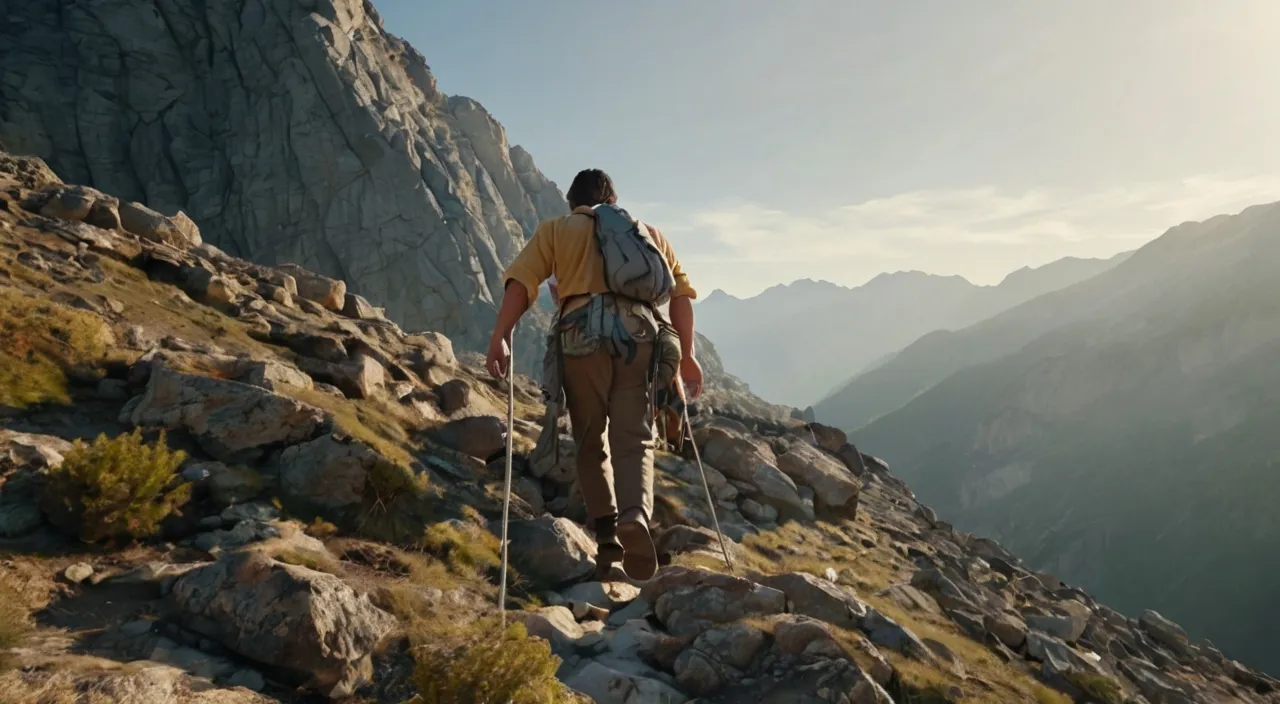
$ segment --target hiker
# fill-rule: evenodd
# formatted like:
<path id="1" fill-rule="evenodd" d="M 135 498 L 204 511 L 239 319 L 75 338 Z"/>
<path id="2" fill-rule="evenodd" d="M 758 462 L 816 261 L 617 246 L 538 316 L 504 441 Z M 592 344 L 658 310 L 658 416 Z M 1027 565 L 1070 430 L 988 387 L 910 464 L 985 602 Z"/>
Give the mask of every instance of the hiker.
<path id="1" fill-rule="evenodd" d="M 556 421 L 561 401 L 567 405 L 577 450 L 576 465 L 578 480 L 598 546 L 597 561 L 603 571 L 620 560 L 628 576 L 641 581 L 653 577 L 658 561 L 648 526 L 652 517 L 655 434 L 655 389 L 669 388 L 678 373 L 691 400 L 701 393 L 704 375 L 694 355 L 693 289 L 667 241 L 658 230 L 636 220 L 619 207 L 612 179 L 601 170 L 589 169 L 578 173 L 566 194 L 572 213 L 542 222 L 504 275 L 504 296 L 488 348 L 487 369 L 496 378 L 504 378 L 511 357 L 505 341 L 535 298 L 543 281 L 555 276 L 558 313 L 550 333 L 543 371 L 547 397 L 547 415 L 535 455 L 550 451 L 558 458 Z M 660 309 L 669 301 L 669 322 Z"/>

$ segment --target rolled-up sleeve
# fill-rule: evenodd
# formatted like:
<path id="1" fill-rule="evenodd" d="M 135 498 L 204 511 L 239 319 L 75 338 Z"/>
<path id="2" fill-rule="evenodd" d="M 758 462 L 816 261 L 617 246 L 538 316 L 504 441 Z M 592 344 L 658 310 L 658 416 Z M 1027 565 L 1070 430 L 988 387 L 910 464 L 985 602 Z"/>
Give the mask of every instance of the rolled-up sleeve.
<path id="1" fill-rule="evenodd" d="M 531 239 L 527 243 L 504 274 L 504 288 L 512 280 L 520 282 L 527 290 L 530 303 L 536 300 L 542 283 L 551 277 L 554 259 L 552 229 L 552 220 L 539 225 Z"/>
<path id="2" fill-rule="evenodd" d="M 655 243 L 660 249 L 670 266 L 674 281 L 674 286 L 671 293 L 672 298 L 686 296 L 692 299 L 696 299 L 697 295 L 673 250 L 670 244 L 660 230 L 652 225 L 648 225 Z"/>

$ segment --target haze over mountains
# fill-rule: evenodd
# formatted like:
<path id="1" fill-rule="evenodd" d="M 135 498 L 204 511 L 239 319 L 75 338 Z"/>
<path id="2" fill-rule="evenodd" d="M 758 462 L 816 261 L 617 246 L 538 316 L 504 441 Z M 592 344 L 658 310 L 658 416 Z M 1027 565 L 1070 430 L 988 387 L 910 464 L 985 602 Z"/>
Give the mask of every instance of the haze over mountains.
<path id="1" fill-rule="evenodd" d="M 1125 253 L 1108 260 L 1065 258 L 1037 268 L 1025 267 L 1008 275 L 998 286 L 976 286 L 960 276 L 940 276 L 914 271 L 881 274 L 861 286 L 850 288 L 823 281 L 803 280 L 770 288 L 752 298 L 736 298 L 718 289 L 697 305 L 698 328 L 717 344 L 726 368 L 747 382 L 755 393 L 773 402 L 805 407 L 828 395 L 839 383 L 934 330 L 960 328 L 1040 295 L 1094 276 L 1123 260 Z"/>
<path id="2" fill-rule="evenodd" d="M 881 415 L 853 435 L 854 442 L 886 457 L 938 515 L 967 530 L 994 537 L 1036 566 L 1095 592 L 1124 611 L 1146 603 L 1260 667 L 1280 667 L 1273 626 L 1280 621 L 1279 525 L 1274 506 L 1280 491 L 1280 450 L 1275 441 L 1280 411 L 1280 203 L 1174 227 L 1108 272 L 1025 303 L 961 331 L 928 335 L 818 407 L 819 419 L 849 427 Z"/>

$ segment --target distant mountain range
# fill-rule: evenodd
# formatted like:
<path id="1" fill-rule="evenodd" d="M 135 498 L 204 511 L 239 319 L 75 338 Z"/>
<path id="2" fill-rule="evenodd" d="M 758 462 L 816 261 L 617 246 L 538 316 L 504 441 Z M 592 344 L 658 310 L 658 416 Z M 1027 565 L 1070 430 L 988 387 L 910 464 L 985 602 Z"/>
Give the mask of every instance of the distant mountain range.
<path id="1" fill-rule="evenodd" d="M 833 388 L 933 330 L 961 328 L 1040 295 L 1088 278 L 1116 265 L 1125 255 L 1107 260 L 1067 258 L 1036 268 L 1024 268 L 1010 274 L 997 286 L 978 286 L 959 276 L 937 276 L 916 271 L 881 274 L 862 286 L 850 288 L 823 281 L 802 280 L 773 287 L 744 300 L 717 289 L 697 306 L 698 327 L 721 351 L 725 368 L 748 383 L 755 393 L 772 402 L 804 407 L 831 393 Z"/>
<path id="2" fill-rule="evenodd" d="M 1273 625 L 1280 622 L 1280 520 L 1276 512 L 1280 491 L 1280 203 L 1175 227 L 1107 272 L 1030 301 L 963 330 L 927 335 L 876 369 L 857 378 L 817 409 L 819 419 L 852 429 L 873 418 L 852 436 L 860 448 L 885 458 L 941 516 L 961 528 L 996 538 L 1029 562 L 1098 594 L 1123 611 L 1150 607 L 1180 621 L 1196 637 L 1207 637 L 1258 666 L 1280 667 Z"/>

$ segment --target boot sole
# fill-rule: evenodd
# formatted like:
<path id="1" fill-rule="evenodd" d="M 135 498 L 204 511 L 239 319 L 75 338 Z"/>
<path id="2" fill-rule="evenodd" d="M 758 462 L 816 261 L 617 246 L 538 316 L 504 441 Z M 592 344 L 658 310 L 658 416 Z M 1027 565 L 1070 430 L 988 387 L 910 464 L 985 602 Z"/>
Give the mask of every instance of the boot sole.
<path id="1" fill-rule="evenodd" d="M 658 559 L 653 541 L 647 526 L 637 521 L 628 521 L 617 524 L 617 536 L 624 549 L 623 568 L 629 578 L 642 581 L 651 579 L 656 572 Z"/>

